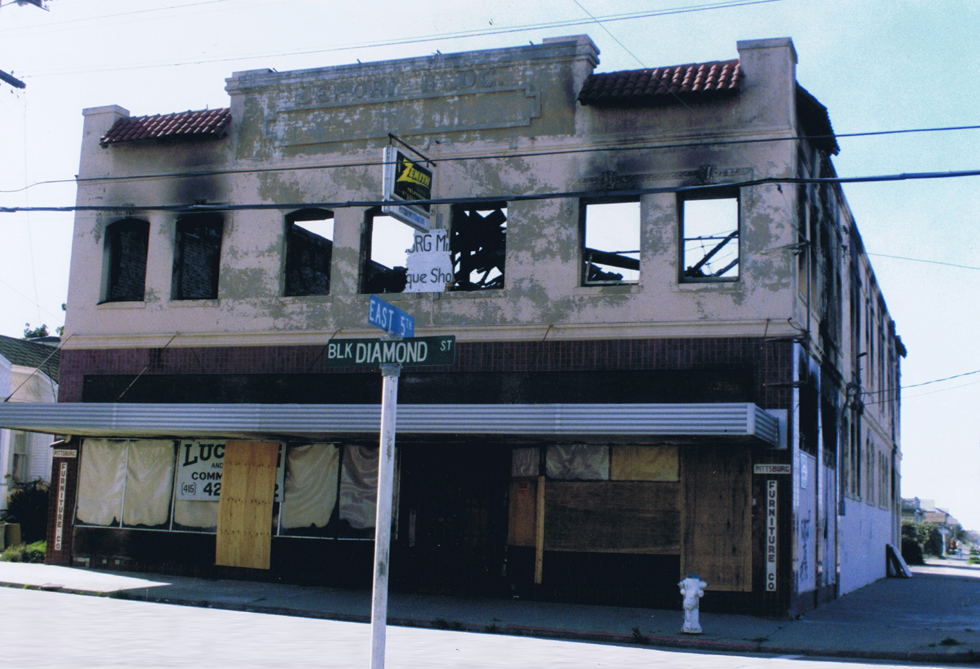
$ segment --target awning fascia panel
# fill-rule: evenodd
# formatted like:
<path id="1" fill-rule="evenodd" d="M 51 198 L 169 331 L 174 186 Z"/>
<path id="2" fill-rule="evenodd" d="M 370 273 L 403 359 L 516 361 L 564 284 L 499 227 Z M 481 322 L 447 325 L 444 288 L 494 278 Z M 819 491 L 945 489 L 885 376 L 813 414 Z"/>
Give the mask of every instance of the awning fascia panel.
<path id="1" fill-rule="evenodd" d="M 771 446 L 780 447 L 779 421 L 775 415 L 751 403 L 690 403 L 672 404 L 399 404 L 397 408 L 397 433 L 404 435 L 488 435 L 540 437 L 604 436 L 627 437 L 751 437 Z M 122 438 L 205 435 L 210 437 L 345 436 L 377 433 L 380 428 L 380 405 L 252 404 L 131 404 L 103 403 L 15 404 L 0 404 L 0 427 L 47 434 Z"/>

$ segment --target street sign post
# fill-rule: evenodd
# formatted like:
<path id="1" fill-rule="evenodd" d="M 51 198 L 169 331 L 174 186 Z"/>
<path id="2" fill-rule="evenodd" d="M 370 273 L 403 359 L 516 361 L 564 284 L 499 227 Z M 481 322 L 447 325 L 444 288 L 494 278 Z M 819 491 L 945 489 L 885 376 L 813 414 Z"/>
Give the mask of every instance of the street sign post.
<path id="1" fill-rule="evenodd" d="M 368 323 L 389 333 L 384 339 L 354 339 L 328 342 L 326 362 L 329 366 L 363 366 L 380 367 L 383 379 L 379 459 L 371 617 L 371 669 L 384 669 L 386 632 L 390 537 L 392 509 L 398 380 L 402 366 L 446 365 L 455 362 L 455 336 L 414 338 L 414 317 L 372 295 L 369 302 Z"/>

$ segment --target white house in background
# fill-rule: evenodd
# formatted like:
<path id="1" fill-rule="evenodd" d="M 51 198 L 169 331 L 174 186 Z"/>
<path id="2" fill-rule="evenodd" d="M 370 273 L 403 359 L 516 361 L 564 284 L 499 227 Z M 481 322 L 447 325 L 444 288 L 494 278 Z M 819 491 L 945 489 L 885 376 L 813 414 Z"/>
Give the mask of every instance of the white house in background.
<path id="1" fill-rule="evenodd" d="M 11 402 L 57 403 L 58 385 L 59 351 L 48 345 L 4 336 L 0 336 L 0 401 Z M 31 481 L 37 479 L 50 483 L 51 461 L 50 445 L 55 439 L 51 435 L 8 429 L 0 429 L 0 466 L 2 470 L 0 481 L 0 508 L 6 508 L 7 500 L 12 490 L 11 485 L 13 481 Z"/>

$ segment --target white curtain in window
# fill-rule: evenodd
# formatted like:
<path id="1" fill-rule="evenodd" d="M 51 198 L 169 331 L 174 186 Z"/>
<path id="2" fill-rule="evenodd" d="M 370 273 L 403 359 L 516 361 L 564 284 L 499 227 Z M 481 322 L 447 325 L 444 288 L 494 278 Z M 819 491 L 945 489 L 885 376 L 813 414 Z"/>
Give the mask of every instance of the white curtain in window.
<path id="1" fill-rule="evenodd" d="M 321 529 L 328 523 L 336 505 L 338 488 L 339 448 L 331 444 L 310 444 L 290 447 L 287 453 L 285 481 L 285 495 L 282 507 L 282 525 L 283 529 L 316 527 Z"/>
<path id="2" fill-rule="evenodd" d="M 540 449 L 537 447 L 529 448 L 514 448 L 512 454 L 512 477 L 530 477 L 539 475 L 539 469 Z"/>
<path id="3" fill-rule="evenodd" d="M 143 440 L 129 442 L 129 448 L 123 524 L 127 526 L 156 526 L 166 524 L 169 520 L 174 475 L 175 457 L 174 445 L 173 441 L 153 440 Z"/>
<path id="4" fill-rule="evenodd" d="M 181 526 L 206 530 L 215 530 L 217 526 L 219 501 L 176 500 L 174 508 L 174 523 Z"/>
<path id="5" fill-rule="evenodd" d="M 378 465 L 379 449 L 362 446 L 348 446 L 344 450 L 340 489 L 340 518 L 349 522 L 353 528 L 360 529 L 374 527 L 376 520 L 376 504 L 378 477 Z"/>
<path id="6" fill-rule="evenodd" d="M 546 471 L 549 478 L 560 480 L 609 480 L 609 447 L 604 445 L 572 444 L 570 445 L 551 445 L 547 447 L 546 462 Z"/>
<path id="7" fill-rule="evenodd" d="M 76 516 L 79 522 L 92 525 L 109 526 L 120 520 L 126 476 L 127 442 L 101 439 L 84 439 L 78 482 L 78 496 Z"/>

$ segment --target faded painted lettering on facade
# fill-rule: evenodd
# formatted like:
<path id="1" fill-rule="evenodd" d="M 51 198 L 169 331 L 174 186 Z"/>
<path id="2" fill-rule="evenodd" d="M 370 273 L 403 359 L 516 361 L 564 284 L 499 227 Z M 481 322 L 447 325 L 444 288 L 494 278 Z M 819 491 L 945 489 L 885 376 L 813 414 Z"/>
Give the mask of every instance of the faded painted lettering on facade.
<path id="1" fill-rule="evenodd" d="M 476 70 L 472 69 L 432 73 L 413 78 L 401 77 L 375 77 L 323 83 L 301 84 L 294 86 L 286 105 L 295 109 L 353 105 L 374 101 L 391 101 L 445 95 L 466 91 L 490 90 L 499 87 L 497 69 Z"/>

